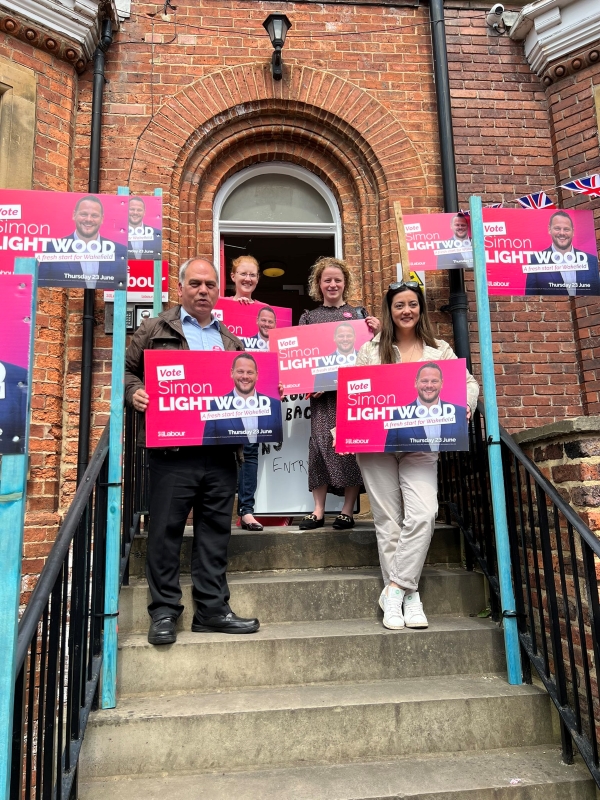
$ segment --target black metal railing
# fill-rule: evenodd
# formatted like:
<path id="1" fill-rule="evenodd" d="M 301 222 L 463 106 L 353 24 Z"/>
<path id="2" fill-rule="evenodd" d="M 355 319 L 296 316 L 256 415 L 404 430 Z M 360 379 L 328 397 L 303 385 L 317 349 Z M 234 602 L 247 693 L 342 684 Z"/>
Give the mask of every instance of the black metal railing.
<path id="1" fill-rule="evenodd" d="M 70 800 L 77 797 L 77 765 L 89 713 L 96 706 L 101 665 L 104 612 L 105 547 L 108 487 L 109 430 L 106 426 L 65 517 L 18 627 L 17 658 L 13 726 L 10 800 Z M 128 409 L 125 422 L 124 473 L 121 580 L 126 579 L 126 560 L 146 506 L 147 482 L 143 448 L 135 448 L 137 416 Z"/>
<path id="2" fill-rule="evenodd" d="M 505 430 L 501 428 L 501 447 L 514 586 L 524 680 L 531 683 L 532 665 L 558 710 L 564 762 L 573 762 L 573 740 L 596 782 L 600 788 L 599 740 L 600 736 L 600 606 L 598 585 L 600 557 L 600 541 Z M 479 567 L 489 580 L 491 611 L 494 619 L 501 620 L 501 610 L 494 537 L 487 447 L 497 445 L 488 442 L 480 406 L 470 426 L 470 453 L 444 453 L 440 459 L 440 503 L 450 519 L 458 524 L 464 536 L 467 568 Z"/>

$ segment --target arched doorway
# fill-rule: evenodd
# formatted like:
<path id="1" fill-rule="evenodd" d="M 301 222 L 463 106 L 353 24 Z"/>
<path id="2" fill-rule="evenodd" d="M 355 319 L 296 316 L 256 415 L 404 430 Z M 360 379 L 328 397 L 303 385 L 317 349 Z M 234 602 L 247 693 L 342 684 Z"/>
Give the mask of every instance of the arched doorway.
<path id="1" fill-rule="evenodd" d="M 294 164 L 278 162 L 252 165 L 230 177 L 220 189 L 215 198 L 213 211 L 214 229 L 214 253 L 221 272 L 221 285 L 225 291 L 233 259 L 247 252 L 259 260 L 262 277 L 254 297 L 269 304 L 292 307 L 295 324 L 303 309 L 315 306 L 306 293 L 309 268 L 320 256 L 331 255 L 342 257 L 341 218 L 335 197 L 322 180 L 308 170 Z M 276 274 L 264 274 L 274 269 Z"/>

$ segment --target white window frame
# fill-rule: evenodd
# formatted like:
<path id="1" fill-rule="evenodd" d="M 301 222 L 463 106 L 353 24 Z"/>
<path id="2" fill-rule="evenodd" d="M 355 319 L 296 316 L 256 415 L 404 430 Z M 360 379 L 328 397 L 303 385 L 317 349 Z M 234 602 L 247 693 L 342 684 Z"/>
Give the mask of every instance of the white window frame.
<path id="1" fill-rule="evenodd" d="M 213 239 L 214 261 L 219 270 L 221 266 L 220 261 L 220 243 L 222 235 L 231 234 L 296 235 L 319 237 L 333 236 L 335 245 L 335 257 L 343 258 L 341 218 L 335 196 L 322 180 L 308 170 L 294 164 L 283 162 L 272 162 L 267 164 L 258 164 L 245 168 L 228 179 L 216 194 L 213 206 Z M 309 223 L 242 221 L 221 220 L 222 209 L 229 196 L 246 181 L 262 174 L 281 174 L 291 176 L 308 184 L 319 193 L 326 203 L 332 215 L 333 223 Z"/>

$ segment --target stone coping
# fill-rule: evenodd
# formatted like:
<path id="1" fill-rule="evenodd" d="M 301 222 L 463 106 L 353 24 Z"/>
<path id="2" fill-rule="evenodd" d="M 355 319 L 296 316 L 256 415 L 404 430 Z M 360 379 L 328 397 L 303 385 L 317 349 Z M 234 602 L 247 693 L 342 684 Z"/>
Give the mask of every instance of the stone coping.
<path id="1" fill-rule="evenodd" d="M 522 431 L 512 435 L 513 440 L 519 445 L 556 439 L 558 437 L 581 433 L 591 434 L 600 433 L 600 415 L 593 416 L 581 416 L 562 420 L 539 427 Z"/>

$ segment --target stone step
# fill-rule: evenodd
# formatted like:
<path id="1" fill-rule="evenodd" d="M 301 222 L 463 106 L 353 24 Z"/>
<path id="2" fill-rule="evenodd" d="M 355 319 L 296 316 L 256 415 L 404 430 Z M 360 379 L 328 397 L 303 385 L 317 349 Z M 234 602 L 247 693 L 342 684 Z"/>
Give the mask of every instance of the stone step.
<path id="1" fill-rule="evenodd" d="M 242 617 L 257 616 L 262 623 L 312 620 L 377 618 L 381 613 L 378 608 L 378 599 L 383 585 L 380 570 L 341 570 L 244 573 L 233 574 L 228 577 L 231 594 L 230 604 L 235 613 Z M 426 612 L 434 616 L 442 614 L 459 615 L 477 614 L 486 604 L 483 575 L 460 568 L 426 567 L 421 580 L 420 589 Z M 149 622 L 147 607 L 149 596 L 146 581 L 132 578 L 131 585 L 122 588 L 120 599 L 119 631 L 123 633 L 147 631 Z M 183 576 L 181 580 L 185 609 L 178 623 L 181 630 L 190 630 L 193 614 L 190 577 Z"/>
<path id="2" fill-rule="evenodd" d="M 579 758 L 571 767 L 561 763 L 559 748 L 544 746 L 467 753 L 449 753 L 433 756 L 409 756 L 391 761 L 356 763 L 212 774 L 173 774 L 104 779 L 80 783 L 79 800 L 192 800 L 305 800 L 448 800 L 533 800 L 596 800 L 595 784 Z"/>
<path id="3" fill-rule="evenodd" d="M 489 620 L 465 617 L 430 617 L 428 630 L 387 631 L 378 620 L 369 619 L 265 624 L 255 636 L 228 636 L 221 634 L 198 634 L 183 630 L 174 646 L 154 647 L 148 644 L 146 633 L 119 636 L 119 696 L 183 691 L 208 692 L 233 688 L 292 685 L 322 682 L 367 681 L 446 674 L 499 672 L 505 669 L 503 637 L 497 626 Z"/>
<path id="4" fill-rule="evenodd" d="M 229 550 L 229 572 L 289 569 L 318 569 L 336 567 L 375 567 L 379 565 L 374 525 L 370 522 L 360 522 L 350 531 L 336 531 L 329 527 L 312 531 L 301 531 L 296 527 L 266 527 L 262 533 L 253 533 L 233 527 Z M 460 535 L 456 527 L 438 523 L 426 561 L 431 564 L 459 564 L 461 560 Z M 132 548 L 130 563 L 130 576 L 144 577 L 147 536 L 143 534 L 135 538 Z M 187 527 L 183 543 L 180 562 L 182 574 L 190 572 L 192 529 Z"/>
<path id="5" fill-rule="evenodd" d="M 332 684 L 244 690 L 206 694 L 190 694 L 123 698 L 116 709 L 97 711 L 90 716 L 81 761 L 81 778 L 193 770 L 199 772 L 316 764 L 334 764 L 377 757 L 383 759 L 412 754 L 486 750 L 550 744 L 555 741 L 548 695 L 536 686 L 509 686 L 502 675 L 450 675 L 435 679 L 430 677 L 352 684 Z"/>

